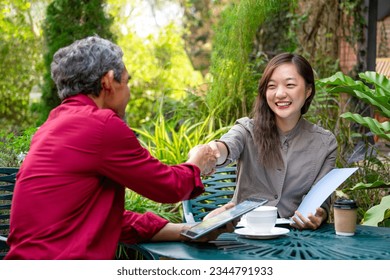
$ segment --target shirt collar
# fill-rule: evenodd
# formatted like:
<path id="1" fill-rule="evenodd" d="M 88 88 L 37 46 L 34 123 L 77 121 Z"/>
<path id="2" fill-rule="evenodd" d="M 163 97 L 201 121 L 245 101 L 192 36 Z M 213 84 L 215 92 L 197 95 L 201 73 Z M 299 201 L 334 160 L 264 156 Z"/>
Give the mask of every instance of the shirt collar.
<path id="1" fill-rule="evenodd" d="M 282 144 L 283 143 L 292 139 L 299 133 L 300 129 L 302 126 L 304 122 L 304 119 L 301 117 L 295 127 L 290 131 L 286 133 L 282 133 L 279 129 L 280 138 Z"/>
<path id="2" fill-rule="evenodd" d="M 65 98 L 62 102 L 61 104 L 63 104 L 73 102 L 80 102 L 85 104 L 86 105 L 90 105 L 96 107 L 97 107 L 96 103 L 87 95 L 85 94 L 81 94 L 81 93 L 79 94 Z"/>

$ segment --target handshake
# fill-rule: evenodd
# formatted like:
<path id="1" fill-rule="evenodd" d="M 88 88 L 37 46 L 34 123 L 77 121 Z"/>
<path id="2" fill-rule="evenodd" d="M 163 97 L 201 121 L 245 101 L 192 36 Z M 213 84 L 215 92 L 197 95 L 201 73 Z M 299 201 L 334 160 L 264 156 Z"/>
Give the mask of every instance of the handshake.
<path id="1" fill-rule="evenodd" d="M 212 141 L 207 144 L 198 145 L 192 148 L 189 153 L 187 163 L 191 163 L 197 165 L 201 171 L 201 175 L 209 176 L 214 173 L 216 169 L 216 165 L 222 163 L 226 160 L 227 154 L 227 148 L 222 142 Z"/>

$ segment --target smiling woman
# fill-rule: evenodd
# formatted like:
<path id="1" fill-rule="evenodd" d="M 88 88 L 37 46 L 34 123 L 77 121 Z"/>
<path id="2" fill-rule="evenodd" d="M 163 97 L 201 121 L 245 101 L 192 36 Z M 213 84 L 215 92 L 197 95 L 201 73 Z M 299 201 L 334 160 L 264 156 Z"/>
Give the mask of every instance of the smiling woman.
<path id="1" fill-rule="evenodd" d="M 304 196 L 308 193 L 312 186 L 335 166 L 337 144 L 335 136 L 330 132 L 316 125 L 309 122 L 302 117 L 308 110 L 315 93 L 313 69 L 307 60 L 300 55 L 287 53 L 282 53 L 271 59 L 265 69 L 259 84 L 258 93 L 254 107 L 252 119 L 245 117 L 237 120 L 235 124 L 220 140 L 208 143 L 220 156 L 218 160 L 222 167 L 237 160 L 237 184 L 232 201 L 237 204 L 250 197 L 264 197 L 269 201 L 266 205 L 277 206 L 279 218 L 288 218 L 293 216 Z M 330 197 L 315 212 L 307 217 L 297 214 L 301 221 L 295 221 L 295 226 L 301 229 L 316 229 L 327 219 L 330 203 Z"/>

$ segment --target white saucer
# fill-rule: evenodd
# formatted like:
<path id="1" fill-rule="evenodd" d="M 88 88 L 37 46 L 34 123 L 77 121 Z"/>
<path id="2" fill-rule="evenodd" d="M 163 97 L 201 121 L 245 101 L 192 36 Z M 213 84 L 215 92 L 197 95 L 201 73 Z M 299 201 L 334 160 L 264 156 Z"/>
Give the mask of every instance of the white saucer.
<path id="1" fill-rule="evenodd" d="M 275 227 L 268 233 L 256 233 L 251 230 L 252 229 L 247 228 L 243 227 L 245 228 L 240 228 L 235 230 L 235 233 L 243 237 L 251 239 L 271 239 L 279 237 L 279 236 L 287 234 L 289 231 L 289 229 L 279 227 Z"/>
<path id="2" fill-rule="evenodd" d="M 281 218 L 277 218 L 276 223 L 276 225 L 288 224 L 295 223 L 291 220 L 293 219 Z M 244 215 L 244 218 L 243 216 L 237 225 L 237 227 L 246 227 L 247 221 L 246 223 L 246 218 Z"/>

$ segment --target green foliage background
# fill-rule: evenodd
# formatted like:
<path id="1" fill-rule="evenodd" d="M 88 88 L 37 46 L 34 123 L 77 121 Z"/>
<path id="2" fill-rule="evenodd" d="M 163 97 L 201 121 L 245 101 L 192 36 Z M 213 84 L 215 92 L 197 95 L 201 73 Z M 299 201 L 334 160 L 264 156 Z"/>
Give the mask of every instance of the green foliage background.
<path id="1" fill-rule="evenodd" d="M 167 116 L 172 115 L 174 111 L 181 111 L 182 114 L 192 114 L 188 110 L 188 106 L 185 110 L 180 110 L 181 105 L 189 103 L 184 101 L 190 98 L 198 99 L 198 89 L 203 82 L 203 78 L 200 72 L 194 70 L 189 59 L 184 50 L 180 30 L 171 23 L 166 28 L 162 29 L 157 36 L 150 35 L 145 39 L 139 37 L 133 33 L 129 33 L 119 39 L 118 43 L 122 48 L 125 54 L 124 59 L 125 63 L 132 78 L 130 82 L 131 94 L 131 99 L 127 108 L 127 118 L 130 125 L 136 127 L 148 122 L 153 121 L 162 106 Z"/>
<path id="2" fill-rule="evenodd" d="M 386 226 L 390 226 L 390 197 L 389 193 L 390 185 L 390 170 L 389 157 L 382 155 L 375 145 L 373 145 L 368 141 L 365 141 L 362 158 L 356 160 L 344 162 L 343 166 L 347 165 L 351 165 L 359 167 L 358 175 L 353 178 L 351 185 L 338 190 L 339 196 L 347 196 L 356 200 L 360 206 L 359 210 L 360 218 L 363 224 L 375 226 L 379 225 Z M 375 111 L 385 117 L 390 118 L 390 81 L 386 76 L 373 72 L 367 71 L 359 74 L 356 80 L 340 72 L 336 73 L 330 77 L 322 79 L 317 82 L 318 86 L 326 89 L 328 93 L 337 95 L 348 94 L 375 108 Z M 368 128 L 371 133 L 378 136 L 385 141 L 390 141 L 390 121 L 379 123 L 375 118 L 364 116 L 352 110 L 341 114 L 340 119 L 348 122 L 357 123 Z M 353 137 L 363 140 L 366 140 L 366 136 L 361 134 L 354 133 Z M 338 152 L 342 157 L 347 158 L 345 154 Z M 345 143 L 345 139 L 340 139 L 339 143 Z"/>
<path id="3" fill-rule="evenodd" d="M 1 63 L 0 72 L 2 79 L 0 79 L 0 126 L 4 127 L 14 127 L 28 123 L 30 117 L 28 108 L 29 104 L 29 93 L 34 85 L 39 81 L 39 73 L 41 66 L 38 49 L 40 45 L 37 39 L 38 34 L 34 33 L 34 27 L 30 9 L 30 5 L 29 1 L 18 1 L 0 0 L 0 32 L 1 36 L 0 45 L 0 59 Z"/>

